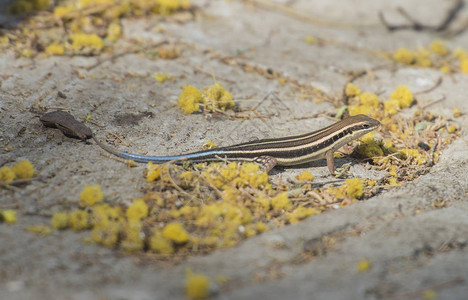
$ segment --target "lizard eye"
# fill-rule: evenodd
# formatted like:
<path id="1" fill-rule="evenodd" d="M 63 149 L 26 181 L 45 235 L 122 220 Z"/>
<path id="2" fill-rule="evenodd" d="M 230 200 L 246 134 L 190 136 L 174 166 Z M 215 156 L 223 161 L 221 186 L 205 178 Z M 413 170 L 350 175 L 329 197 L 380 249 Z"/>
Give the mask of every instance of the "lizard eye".
<path id="1" fill-rule="evenodd" d="M 361 126 L 365 129 L 369 128 L 371 126 L 368 124 L 364 124 Z"/>

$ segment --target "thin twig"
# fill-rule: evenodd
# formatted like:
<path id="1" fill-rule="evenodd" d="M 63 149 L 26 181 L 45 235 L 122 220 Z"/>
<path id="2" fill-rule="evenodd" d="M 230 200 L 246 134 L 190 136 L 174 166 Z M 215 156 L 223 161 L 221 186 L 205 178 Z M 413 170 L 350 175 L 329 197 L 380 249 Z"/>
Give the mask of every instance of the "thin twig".
<path id="1" fill-rule="evenodd" d="M 435 100 L 426 104 L 422 106 L 422 109 L 426 109 L 428 107 L 432 105 L 440 102 L 445 101 L 446 97 L 444 95 L 442 98 Z"/>
<path id="2" fill-rule="evenodd" d="M 397 11 L 410 23 L 401 25 L 393 25 L 388 23 L 384 17 L 383 13 L 379 11 L 379 17 L 382 23 L 389 31 L 404 30 L 425 31 L 440 32 L 446 30 L 457 17 L 464 5 L 464 0 L 457 0 L 452 7 L 448 11 L 446 16 L 440 24 L 436 26 L 427 25 L 423 24 L 416 20 L 408 13 L 402 8 L 398 6 Z"/>
<path id="3" fill-rule="evenodd" d="M 37 176 L 39 177 L 35 177 L 24 179 L 19 179 L 11 181 L 0 181 L 0 186 L 17 185 L 18 185 L 31 182 L 32 181 L 41 181 L 45 179 L 47 177 L 41 176 Z"/>
<path id="4" fill-rule="evenodd" d="M 439 78 L 435 84 L 431 87 L 427 89 L 421 91 L 415 92 L 414 91 L 413 95 L 419 95 L 421 94 L 428 93 L 434 90 L 442 84 L 443 80 L 442 76 L 441 78 L 440 76 Z"/>

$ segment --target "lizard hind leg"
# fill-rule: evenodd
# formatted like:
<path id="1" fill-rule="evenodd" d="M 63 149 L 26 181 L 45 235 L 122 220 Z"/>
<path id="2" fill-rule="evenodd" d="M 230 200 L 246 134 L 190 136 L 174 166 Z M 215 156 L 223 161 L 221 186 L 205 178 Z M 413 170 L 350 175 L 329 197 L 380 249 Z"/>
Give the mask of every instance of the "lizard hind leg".
<path id="1" fill-rule="evenodd" d="M 276 158 L 275 158 L 271 156 L 260 156 L 255 159 L 254 162 L 260 165 L 260 170 L 268 173 L 268 172 L 276 166 L 277 162 Z"/>

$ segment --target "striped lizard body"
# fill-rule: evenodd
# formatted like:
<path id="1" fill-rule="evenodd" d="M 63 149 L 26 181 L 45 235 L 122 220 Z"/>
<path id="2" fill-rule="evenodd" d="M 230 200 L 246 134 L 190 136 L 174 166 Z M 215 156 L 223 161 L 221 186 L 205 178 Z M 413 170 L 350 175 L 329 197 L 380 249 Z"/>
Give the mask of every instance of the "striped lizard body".
<path id="1" fill-rule="evenodd" d="M 208 150 L 172 156 L 150 156 L 128 153 L 114 149 L 100 142 L 93 136 L 94 139 L 99 146 L 108 152 L 121 158 L 130 159 L 134 161 L 143 163 L 152 162 L 158 164 L 166 163 L 172 161 L 176 163 L 180 163 L 185 160 L 196 162 L 221 161 L 225 160 L 244 161 L 256 162 L 262 164 L 262 169 L 268 172 L 276 165 L 281 166 L 290 166 L 297 165 L 325 158 L 327 159 L 327 165 L 331 174 L 334 174 L 334 160 L 333 153 L 340 148 L 349 142 L 358 138 L 369 132 L 373 131 L 380 125 L 379 121 L 375 120 L 364 115 L 357 115 L 342 120 L 323 129 L 313 132 L 301 135 L 279 138 L 265 139 L 224 147 L 215 148 Z"/>

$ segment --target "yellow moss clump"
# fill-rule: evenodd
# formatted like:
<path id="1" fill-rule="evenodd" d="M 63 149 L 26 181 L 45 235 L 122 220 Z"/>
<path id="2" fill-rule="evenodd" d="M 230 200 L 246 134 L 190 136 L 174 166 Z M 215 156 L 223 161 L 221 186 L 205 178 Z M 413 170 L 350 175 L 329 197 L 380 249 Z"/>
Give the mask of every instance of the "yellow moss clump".
<path id="1" fill-rule="evenodd" d="M 148 214 L 148 206 L 144 200 L 142 199 L 136 199 L 127 209 L 126 214 L 127 218 L 131 218 L 141 220 L 139 219 L 145 218 Z"/>
<path id="2" fill-rule="evenodd" d="M 17 163 L 13 165 L 12 169 L 18 179 L 26 179 L 31 178 L 33 177 L 35 172 L 34 167 L 30 161 L 26 160 Z"/>
<path id="3" fill-rule="evenodd" d="M 118 241 L 120 232 L 122 231 L 123 223 L 122 210 L 118 207 L 112 207 L 107 204 L 101 204 L 93 206 L 92 220 L 92 224 L 93 228 L 92 230 L 91 237 L 94 242 L 102 245 L 108 247 L 112 247 L 116 245 Z"/>
<path id="4" fill-rule="evenodd" d="M 403 48 L 399 48 L 401 49 L 397 49 L 393 54 L 393 59 L 398 62 L 403 64 L 408 65 L 412 64 L 415 60 L 415 54 L 411 51 L 407 49 Z"/>
<path id="5" fill-rule="evenodd" d="M 279 194 L 278 195 L 271 199 L 271 204 L 274 210 L 280 210 L 282 209 L 286 210 L 291 207 L 291 203 L 286 193 L 284 192 Z"/>
<path id="6" fill-rule="evenodd" d="M 144 246 L 144 241 L 143 239 L 144 235 L 142 231 L 142 222 L 138 219 L 127 219 L 127 222 L 124 223 L 122 231 L 123 233 L 123 237 L 119 247 L 126 252 L 136 252 L 142 250 Z"/>
<path id="7" fill-rule="evenodd" d="M 64 6 L 56 6 L 53 13 L 55 17 L 61 18 L 74 11 L 75 9 L 73 5 L 68 5 Z"/>
<path id="8" fill-rule="evenodd" d="M 345 89 L 345 93 L 347 97 L 351 97 L 358 96 L 361 92 L 359 88 L 355 85 L 354 84 L 349 82 L 349 83 L 346 84 Z"/>
<path id="9" fill-rule="evenodd" d="M 403 159 L 407 159 L 414 160 L 415 163 L 419 165 L 425 164 L 426 162 L 425 158 L 421 155 L 417 149 L 405 148 L 398 150 L 398 152 L 403 155 L 402 156 Z"/>
<path id="10" fill-rule="evenodd" d="M 203 149 L 212 149 L 216 147 L 216 144 L 214 142 L 210 141 L 206 141 L 203 145 Z"/>
<path id="11" fill-rule="evenodd" d="M 356 150 L 357 153 L 363 157 L 368 158 L 384 156 L 384 151 L 381 147 L 380 143 L 374 140 L 370 141 L 365 142 L 367 143 L 362 143 Z"/>
<path id="12" fill-rule="evenodd" d="M 450 51 L 448 47 L 446 42 L 441 40 L 436 39 L 429 46 L 432 51 L 440 55 L 444 56 L 448 54 L 449 54 Z"/>
<path id="13" fill-rule="evenodd" d="M 95 51 L 99 51 L 104 47 L 104 43 L 103 41 L 98 35 L 94 34 L 79 33 L 75 33 L 70 35 L 70 39 L 72 40 L 72 46 L 73 50 L 78 51 L 84 50 Z"/>
<path id="14" fill-rule="evenodd" d="M 463 73 L 468 73 L 468 58 L 467 58 L 460 60 L 460 71 Z"/>
<path id="15" fill-rule="evenodd" d="M 54 229 L 59 230 L 63 230 L 69 227 L 69 216 L 67 212 L 57 212 L 53 214 L 51 220 L 51 227 Z"/>
<path id="16" fill-rule="evenodd" d="M 232 94 L 226 90 L 224 88 L 220 83 L 216 83 L 212 85 L 207 87 L 206 87 L 200 92 L 196 87 L 190 86 L 184 86 L 184 89 L 178 99 L 178 105 L 186 114 L 190 114 L 194 112 L 199 110 L 200 106 L 200 102 L 204 104 L 203 109 L 209 111 L 215 111 L 219 109 L 224 110 L 234 107 L 234 103 Z"/>
<path id="17" fill-rule="evenodd" d="M 58 42 L 53 42 L 45 48 L 45 53 L 52 56 L 55 55 L 59 56 L 64 54 L 65 50 L 64 46 L 62 45 Z"/>
<path id="18" fill-rule="evenodd" d="M 174 243 L 181 244 L 186 243 L 189 239 L 190 237 L 187 231 L 186 231 L 181 223 L 173 222 L 175 223 L 170 223 L 165 226 L 162 231 L 162 236 L 167 239 L 173 241 Z"/>
<path id="19" fill-rule="evenodd" d="M 149 245 L 151 250 L 157 253 L 159 253 L 165 255 L 169 255 L 173 253 L 174 253 L 174 248 L 171 241 L 163 237 L 162 233 L 160 231 L 156 230 L 150 238 L 150 242 Z"/>
<path id="20" fill-rule="evenodd" d="M 352 199 L 356 199 L 361 197 L 363 192 L 363 182 L 362 180 L 358 178 L 353 178 L 355 179 L 346 179 L 345 181 L 346 191 L 346 195 Z"/>
<path id="21" fill-rule="evenodd" d="M 174 81 L 174 77 L 168 74 L 160 73 L 154 73 L 153 76 L 153 78 L 157 81 L 162 83 L 163 82 L 167 80 Z"/>
<path id="22" fill-rule="evenodd" d="M 183 87 L 183 91 L 180 95 L 178 99 L 178 106 L 182 109 L 185 114 L 190 114 L 199 110 L 200 106 L 198 105 L 203 101 L 202 94 L 196 87 L 189 85 Z"/>
<path id="23" fill-rule="evenodd" d="M 314 177 L 314 175 L 307 171 L 303 171 L 301 174 L 296 176 L 296 179 L 300 181 L 313 181 Z"/>
<path id="24" fill-rule="evenodd" d="M 458 108 L 454 108 L 453 111 L 453 116 L 456 118 L 461 116 L 461 113 L 459 109 Z"/>
<path id="25" fill-rule="evenodd" d="M 15 210 L 7 209 L 5 210 L 1 210 L 0 213 L 0 221 L 8 224 L 12 224 L 17 222 L 17 211 Z"/>
<path id="26" fill-rule="evenodd" d="M 152 162 L 148 162 L 146 173 L 146 176 L 147 182 L 152 182 L 160 178 L 161 170 L 161 165 L 157 164 L 153 164 Z"/>
<path id="27" fill-rule="evenodd" d="M 292 213 L 287 216 L 287 219 L 291 224 L 296 223 L 308 217 L 309 216 L 319 214 L 320 212 L 321 211 L 316 208 L 312 207 L 308 207 L 298 206 Z"/>
<path id="28" fill-rule="evenodd" d="M 28 226 L 28 231 L 30 231 L 32 233 L 42 235 L 47 235 L 51 233 L 51 229 L 49 226 L 43 225 L 30 225 L 32 226 Z"/>
<path id="29" fill-rule="evenodd" d="M 186 269 L 186 276 L 187 278 L 185 286 L 186 295 L 191 299 L 206 299 L 209 295 L 210 279 L 206 276 L 202 274 L 193 273 L 190 269 Z"/>
<path id="30" fill-rule="evenodd" d="M 357 268 L 359 272 L 366 272 L 370 269 L 371 265 L 371 263 L 368 259 L 364 259 L 357 263 Z"/>
<path id="31" fill-rule="evenodd" d="M 102 202 L 104 198 L 100 185 L 93 185 L 91 186 L 85 186 L 83 190 L 80 194 L 80 206 L 84 207 L 85 206 L 91 206 L 95 204 L 96 203 Z"/>
<path id="32" fill-rule="evenodd" d="M 398 87 L 397 87 L 394 92 L 390 95 L 390 99 L 398 101 L 399 108 L 402 109 L 410 106 L 414 100 L 413 95 L 406 85 L 402 85 Z"/>
<path id="33" fill-rule="evenodd" d="M 164 15 L 170 14 L 178 10 L 184 9 L 188 9 L 191 5 L 191 1 L 189 0 L 156 0 L 158 6 L 156 8 L 157 12 Z"/>
<path id="34" fill-rule="evenodd" d="M 79 231 L 91 228 L 92 224 L 91 223 L 91 217 L 89 213 L 83 210 L 78 209 L 71 212 L 69 216 L 69 224 L 71 228 L 75 231 Z"/>
<path id="35" fill-rule="evenodd" d="M 16 176 L 16 175 L 12 168 L 7 166 L 3 166 L 5 167 L 0 168 L 0 181 L 6 181 L 6 182 L 15 180 Z"/>
<path id="36" fill-rule="evenodd" d="M 316 43 L 317 41 L 315 37 L 311 36 L 306 36 L 304 39 L 304 40 L 307 44 L 311 44 L 311 45 Z"/>
<path id="37" fill-rule="evenodd" d="M 122 29 L 119 23 L 114 22 L 110 24 L 107 29 L 107 39 L 112 42 L 113 42 L 119 39 L 121 35 Z"/>
<path id="38" fill-rule="evenodd" d="M 202 92 L 203 102 L 205 105 L 205 109 L 209 111 L 214 111 L 218 109 L 225 110 L 234 107 L 234 103 L 232 94 L 226 90 L 224 88 L 220 83 L 216 83 L 212 85 L 204 88 Z"/>
<path id="39" fill-rule="evenodd" d="M 378 108 L 378 107 L 380 103 L 378 96 L 375 94 L 367 92 L 365 92 L 361 94 L 360 93 L 359 97 L 361 104 L 368 106 L 375 109 Z"/>

